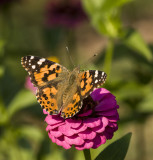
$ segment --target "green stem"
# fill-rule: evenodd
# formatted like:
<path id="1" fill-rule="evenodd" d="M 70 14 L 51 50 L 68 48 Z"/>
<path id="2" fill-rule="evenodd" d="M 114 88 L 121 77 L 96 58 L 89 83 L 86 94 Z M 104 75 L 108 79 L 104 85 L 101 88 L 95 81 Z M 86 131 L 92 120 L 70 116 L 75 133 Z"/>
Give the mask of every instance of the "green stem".
<path id="1" fill-rule="evenodd" d="M 83 150 L 83 151 L 85 159 L 86 160 L 91 160 L 91 156 L 90 149 L 87 149 Z"/>
<path id="2" fill-rule="evenodd" d="M 109 39 L 108 44 L 106 51 L 105 59 L 104 64 L 104 71 L 107 73 L 108 77 L 107 75 L 107 79 L 108 81 L 109 77 L 111 69 L 113 55 L 114 47 L 114 43 L 113 39 Z"/>

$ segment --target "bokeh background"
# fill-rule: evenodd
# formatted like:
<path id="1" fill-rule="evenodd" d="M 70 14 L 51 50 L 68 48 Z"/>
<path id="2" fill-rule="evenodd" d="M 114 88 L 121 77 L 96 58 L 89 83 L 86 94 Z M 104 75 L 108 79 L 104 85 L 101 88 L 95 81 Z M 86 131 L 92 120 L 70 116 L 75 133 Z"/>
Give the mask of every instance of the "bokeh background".
<path id="1" fill-rule="evenodd" d="M 82 69 L 96 69 L 105 71 L 108 75 L 108 79 L 104 87 L 111 91 L 116 97 L 120 107 L 119 110 L 120 117 L 119 128 L 112 139 L 97 149 L 92 151 L 92 158 L 96 157 L 99 152 L 111 143 L 128 132 L 132 132 L 132 138 L 126 158 L 126 160 L 149 160 L 153 159 L 153 67 L 152 55 L 153 47 L 153 0 L 147 0 L 68 0 L 0 0 L 0 160 L 49 160 L 53 159 L 60 160 L 74 160 L 83 159 L 83 153 L 74 149 L 66 150 L 52 143 L 45 130 L 46 126 L 44 121 L 45 117 L 35 97 L 27 78 L 27 74 L 20 64 L 21 57 L 27 55 L 35 55 L 51 59 L 58 62 L 70 69 L 74 68 L 70 60 L 70 54 L 76 66 L 81 64 Z M 91 61 L 87 60 L 95 54 L 99 55 Z M 66 46 L 69 48 L 69 54 L 67 53 Z"/>

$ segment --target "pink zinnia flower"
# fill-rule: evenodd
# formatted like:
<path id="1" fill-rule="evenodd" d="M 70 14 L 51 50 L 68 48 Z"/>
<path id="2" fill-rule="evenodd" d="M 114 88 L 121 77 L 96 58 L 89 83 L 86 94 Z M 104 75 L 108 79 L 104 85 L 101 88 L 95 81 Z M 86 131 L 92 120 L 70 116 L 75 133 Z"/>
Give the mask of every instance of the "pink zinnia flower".
<path id="1" fill-rule="evenodd" d="M 31 90 L 35 95 L 36 91 L 37 88 L 32 85 L 34 84 L 32 84 L 29 76 L 26 78 L 25 87 L 26 88 L 30 90 Z"/>
<path id="2" fill-rule="evenodd" d="M 112 138 L 114 133 L 118 128 L 117 121 L 119 120 L 119 116 L 117 110 L 119 107 L 116 101 L 114 96 L 107 90 L 103 88 L 98 88 L 100 89 L 95 89 L 88 98 L 84 99 L 83 104 L 82 110 L 76 115 L 73 118 L 69 119 L 64 119 L 58 115 L 49 115 L 44 109 L 44 114 L 46 114 L 47 115 L 45 120 L 48 125 L 46 129 L 48 132 L 49 137 L 52 141 L 58 145 L 62 146 L 66 149 L 67 149 L 71 148 L 73 144 L 74 145 L 76 149 L 80 150 L 92 148 L 96 148 L 105 143 L 106 139 L 110 139 Z"/>

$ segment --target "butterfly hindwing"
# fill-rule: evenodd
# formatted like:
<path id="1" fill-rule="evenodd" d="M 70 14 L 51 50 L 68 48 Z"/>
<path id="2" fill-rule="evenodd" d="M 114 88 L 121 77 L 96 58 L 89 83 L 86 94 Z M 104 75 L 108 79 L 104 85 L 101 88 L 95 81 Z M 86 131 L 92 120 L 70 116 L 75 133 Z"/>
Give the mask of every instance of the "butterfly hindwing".
<path id="1" fill-rule="evenodd" d="M 105 72 L 96 70 L 88 70 L 82 73 L 80 73 L 81 79 L 81 83 L 80 85 L 81 89 L 81 93 L 82 99 L 89 95 L 91 91 L 92 92 L 94 89 L 95 88 L 96 88 L 100 86 L 104 83 L 105 83 L 106 78 L 107 76 Z"/>
<path id="2" fill-rule="evenodd" d="M 44 108 L 48 113 L 52 115 L 53 114 L 58 114 L 59 111 L 57 101 L 57 90 L 56 86 L 46 85 L 48 86 L 41 87 L 43 88 L 38 88 L 37 91 L 37 95 L 36 93 L 37 100 L 40 104 L 43 110 Z"/>
<path id="3" fill-rule="evenodd" d="M 82 107 L 82 101 L 80 93 L 80 90 L 78 86 L 77 89 L 73 96 L 72 97 L 72 98 L 69 102 L 64 105 L 61 111 L 61 116 L 64 118 L 68 118 L 72 117 L 77 113 L 79 112 Z"/>

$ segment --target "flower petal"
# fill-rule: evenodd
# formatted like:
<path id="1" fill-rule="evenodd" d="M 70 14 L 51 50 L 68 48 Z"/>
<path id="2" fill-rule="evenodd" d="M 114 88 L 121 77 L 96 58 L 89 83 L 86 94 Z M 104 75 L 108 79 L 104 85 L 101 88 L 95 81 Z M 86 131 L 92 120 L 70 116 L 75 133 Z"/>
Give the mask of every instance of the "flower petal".
<path id="1" fill-rule="evenodd" d="M 102 101 L 95 107 L 95 111 L 105 111 L 109 110 L 114 109 L 116 105 L 116 101 L 114 97 L 113 99 L 112 96 L 108 96 L 110 97 L 102 100 L 104 101 Z"/>
<path id="2" fill-rule="evenodd" d="M 84 122 L 86 126 L 90 128 L 93 128 L 98 126 L 102 123 L 101 122 L 100 118 L 89 118 L 84 120 L 83 119 L 83 124 Z"/>
<path id="3" fill-rule="evenodd" d="M 54 125 L 65 121 L 64 120 L 62 117 L 57 116 L 47 115 L 45 119 L 45 120 L 47 124 Z"/>
<path id="4" fill-rule="evenodd" d="M 109 91 L 104 88 L 99 88 L 97 89 L 96 89 L 90 94 L 94 101 L 99 101 L 103 99 L 104 97 L 110 93 L 110 91 Z"/>
<path id="5" fill-rule="evenodd" d="M 72 128 L 77 128 L 82 124 L 82 120 L 72 119 L 66 119 L 65 121 L 67 125 L 68 125 Z"/>
<path id="6" fill-rule="evenodd" d="M 46 131 L 48 131 L 56 128 L 60 126 L 66 124 L 63 122 L 61 123 L 60 123 L 53 125 L 49 125 L 46 127 Z"/>
<path id="7" fill-rule="evenodd" d="M 92 148 L 93 144 L 94 144 L 93 141 L 88 140 L 87 139 L 83 145 L 79 145 L 77 146 L 76 144 L 75 148 L 78 150 L 88 149 Z"/>
<path id="8" fill-rule="evenodd" d="M 94 140 L 93 139 L 94 144 L 92 148 L 94 148 L 94 149 L 99 147 L 100 145 L 105 143 L 106 141 L 106 137 L 102 135 L 97 135 Z"/>
<path id="9" fill-rule="evenodd" d="M 84 131 L 79 133 L 79 135 L 78 133 L 79 137 L 83 138 L 81 139 L 86 139 L 90 140 L 95 138 L 96 137 L 96 133 L 91 130 L 92 129 L 88 129 Z"/>
<path id="10" fill-rule="evenodd" d="M 102 123 L 98 126 L 94 128 L 93 129 L 94 132 L 101 133 L 105 131 L 105 129 L 109 122 L 107 118 L 103 117 L 101 119 Z"/>
<path id="11" fill-rule="evenodd" d="M 84 142 L 84 140 L 78 136 L 76 135 L 72 135 L 74 136 L 65 136 L 64 138 L 67 143 L 71 145 L 74 145 L 72 144 L 77 145 L 82 145 Z"/>
<path id="12" fill-rule="evenodd" d="M 73 130 L 73 129 L 70 128 L 70 126 L 65 124 L 66 125 L 59 126 L 59 128 L 58 128 L 61 133 L 67 136 L 71 136 L 75 134 Z"/>
<path id="13" fill-rule="evenodd" d="M 56 128 L 57 129 L 50 130 L 50 134 L 55 137 L 57 138 L 58 137 L 62 136 L 62 133 Z"/>
<path id="14" fill-rule="evenodd" d="M 70 146 L 64 139 L 64 136 L 62 136 L 56 139 L 56 144 L 60 146 L 62 146 L 66 149 L 70 149 L 71 148 L 71 144 Z"/>
<path id="15" fill-rule="evenodd" d="M 92 114 L 93 111 L 91 110 L 89 110 L 81 114 L 78 114 L 78 117 L 84 117 Z"/>
<path id="16" fill-rule="evenodd" d="M 77 134 L 81 132 L 86 130 L 87 128 L 88 127 L 84 124 L 83 124 L 77 128 L 74 128 L 72 129 L 75 134 Z"/>
<path id="17" fill-rule="evenodd" d="M 101 115 L 106 117 L 109 116 L 114 116 L 119 113 L 117 111 L 116 109 L 110 109 L 112 110 L 104 111 L 100 111 L 96 114 L 99 115 Z"/>

